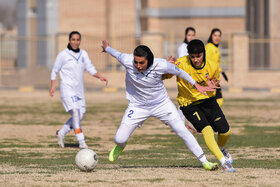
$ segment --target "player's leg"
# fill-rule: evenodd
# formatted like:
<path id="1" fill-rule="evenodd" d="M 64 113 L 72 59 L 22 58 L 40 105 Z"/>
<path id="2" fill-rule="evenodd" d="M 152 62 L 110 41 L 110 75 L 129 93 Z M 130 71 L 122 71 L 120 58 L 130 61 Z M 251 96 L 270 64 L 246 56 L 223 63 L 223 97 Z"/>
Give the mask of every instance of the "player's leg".
<path id="1" fill-rule="evenodd" d="M 56 134 L 58 142 L 59 147 L 64 148 L 64 139 L 67 133 L 69 133 L 72 129 L 72 117 L 70 117 L 64 125 L 63 125 L 61 129 L 56 131 Z M 63 97 L 65 98 L 61 98 L 62 103 L 66 111 L 69 112 L 69 111 L 72 107 L 72 101 L 70 97 Z"/>
<path id="2" fill-rule="evenodd" d="M 224 146 L 227 141 L 229 137 L 230 132 L 230 128 L 224 115 L 221 109 L 215 99 L 210 99 L 210 100 L 203 104 L 202 108 L 203 108 L 204 112 L 207 116 L 209 121 L 210 121 L 211 127 L 209 126 L 206 127 L 202 130 L 203 134 L 212 147 L 212 150 L 215 151 L 215 155 L 220 161 L 225 171 L 231 172 L 235 171 L 231 164 L 233 163 L 233 161 L 229 153 L 224 149 L 220 149 L 220 145 Z M 218 138 L 218 142 L 216 145 L 216 142 L 214 138 L 214 134 L 213 130 L 219 133 Z"/>
<path id="3" fill-rule="evenodd" d="M 212 120 L 213 128 L 217 133 L 218 131 L 218 145 L 219 147 L 226 159 L 227 160 L 228 160 L 232 165 L 233 161 L 232 157 L 224 147 L 228 141 L 231 131 L 231 129 L 221 109 L 215 101 L 216 100 L 213 100 L 213 104 L 210 105 L 214 106 L 210 109 L 211 113 L 211 116 L 213 116 Z"/>
<path id="4" fill-rule="evenodd" d="M 81 127 L 80 122 L 80 109 L 78 108 L 74 108 L 69 111 L 72 117 L 72 124 L 73 128 L 76 138 L 79 143 L 79 147 L 82 148 L 88 148 L 88 147 L 85 142 L 84 134 Z"/>
<path id="5" fill-rule="evenodd" d="M 64 148 L 64 139 L 67 133 L 69 133 L 72 129 L 72 118 L 73 117 L 69 118 L 67 122 L 63 125 L 61 129 L 56 131 L 56 135 L 58 140 L 58 143 L 59 147 Z"/>
<path id="6" fill-rule="evenodd" d="M 223 167 L 225 164 L 226 160 L 223 154 L 219 148 L 217 143 L 215 139 L 214 133 L 212 127 L 210 126 L 211 122 L 209 121 L 208 116 L 205 112 L 209 103 L 210 102 L 206 101 L 203 103 L 198 104 L 193 106 L 181 107 L 181 108 L 186 118 L 193 124 L 197 131 L 197 132 L 201 132 L 203 134 L 204 140 L 208 148 L 215 156 L 221 163 Z M 228 171 L 233 171 L 234 169 L 232 168 L 233 170 L 225 170 Z"/>
<path id="7" fill-rule="evenodd" d="M 63 125 L 61 129 L 56 131 L 56 135 L 58 139 L 58 145 L 62 148 L 64 148 L 64 139 L 67 134 L 73 129 L 72 124 L 72 118 L 73 117 L 69 118 L 67 122 Z M 82 109 L 80 111 L 80 121 L 82 121 L 84 119 L 85 111 L 86 110 Z M 85 145 L 81 145 L 81 147 L 86 147 Z"/>
<path id="8" fill-rule="evenodd" d="M 109 161 L 113 162 L 113 161 L 117 160 L 119 156 L 122 152 L 124 149 L 129 138 L 134 131 L 137 127 L 142 125 L 142 124 L 149 116 L 149 111 L 144 109 L 139 108 L 134 106 L 128 106 L 122 119 L 122 121 L 114 138 L 114 140 L 117 145 L 110 151 L 109 156 Z"/>
<path id="9" fill-rule="evenodd" d="M 206 170 L 213 170 L 217 169 L 217 165 L 216 163 L 212 163 L 207 160 L 202 149 L 195 138 L 186 127 L 184 123 L 180 117 L 178 111 L 175 107 L 173 103 L 169 100 L 166 104 L 160 106 L 154 109 L 152 115 L 156 117 L 166 124 L 170 126 L 175 133 L 181 138 L 182 138 L 185 144 L 188 148 L 196 157 L 202 164 Z"/>

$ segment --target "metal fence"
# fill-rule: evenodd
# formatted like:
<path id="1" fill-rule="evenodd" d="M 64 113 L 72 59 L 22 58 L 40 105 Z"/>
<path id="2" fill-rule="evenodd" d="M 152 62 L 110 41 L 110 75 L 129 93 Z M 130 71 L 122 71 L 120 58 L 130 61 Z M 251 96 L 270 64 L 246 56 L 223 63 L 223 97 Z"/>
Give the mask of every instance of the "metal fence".
<path id="1" fill-rule="evenodd" d="M 280 51 L 280 38 L 256 38 L 253 37 L 249 38 L 249 65 L 250 65 L 249 69 L 252 70 L 280 70 L 280 57 L 279 59 Z"/>
<path id="2" fill-rule="evenodd" d="M 50 70 L 57 54 L 67 46 L 68 40 L 68 33 L 60 33 L 55 36 L 51 37 L 20 38 L 15 36 L 7 35 L 2 35 L 0 39 L 0 84 L 3 77 L 13 74 L 16 70 L 20 68 L 22 69 L 31 67 L 44 66 Z M 280 52 L 280 39 L 278 38 L 263 39 L 249 38 L 249 70 L 280 70 L 280 60 L 279 56 Z M 100 71 L 123 71 L 123 69 L 119 63 L 116 63 L 116 60 L 108 55 L 101 53 L 101 43 L 104 38 L 95 37 L 90 35 L 82 35 L 82 39 L 81 48 L 86 50 L 96 68 Z M 132 53 L 135 47 L 140 42 L 133 36 L 121 36 L 109 38 L 109 41 L 112 46 L 122 52 Z M 178 45 L 182 42 L 180 38 L 172 37 L 172 35 L 166 36 L 161 34 L 162 42 L 162 55 L 157 57 L 163 58 L 170 55 L 176 56 Z M 220 44 L 221 58 L 221 65 L 224 70 L 228 69 L 230 59 L 232 55 L 228 49 L 231 45 L 226 40 L 221 46 Z M 41 56 L 39 55 L 39 43 L 46 43 L 48 44 L 46 53 L 41 51 Z M 26 66 L 21 66 L 19 55 L 25 55 L 26 61 L 27 62 Z M 43 62 L 42 58 L 47 58 L 50 62 L 49 64 Z M 21 52 L 27 50 L 25 54 Z M 20 43 L 24 43 L 24 45 L 19 45 Z"/>

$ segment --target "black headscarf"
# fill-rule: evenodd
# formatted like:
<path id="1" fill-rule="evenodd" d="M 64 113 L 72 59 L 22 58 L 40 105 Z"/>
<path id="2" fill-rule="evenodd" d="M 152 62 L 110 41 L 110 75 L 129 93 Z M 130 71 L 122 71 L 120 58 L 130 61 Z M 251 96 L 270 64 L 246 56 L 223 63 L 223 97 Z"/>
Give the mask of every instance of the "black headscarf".
<path id="1" fill-rule="evenodd" d="M 203 59 L 204 65 L 199 69 L 203 68 L 206 63 L 206 54 L 204 45 L 202 41 L 197 39 L 195 39 L 191 41 L 190 42 L 187 47 L 189 55 L 190 54 L 194 54 L 203 53 Z M 191 61 L 192 66 L 197 69 L 197 67 L 194 67 L 193 63 Z"/>
<path id="2" fill-rule="evenodd" d="M 141 57 L 145 57 L 148 61 L 148 64 L 147 69 L 152 65 L 154 60 L 154 56 L 152 52 L 149 48 L 150 47 L 148 47 L 144 45 L 140 45 L 136 47 L 133 54 L 135 56 Z"/>
<path id="3" fill-rule="evenodd" d="M 81 34 L 77 31 L 72 31 L 69 35 L 69 42 L 70 40 L 74 34 L 78 34 L 81 40 Z M 70 43 L 68 43 L 67 47 L 70 51 L 71 50 L 76 53 L 80 52 L 80 48 L 79 48 L 75 50 L 71 47 Z"/>

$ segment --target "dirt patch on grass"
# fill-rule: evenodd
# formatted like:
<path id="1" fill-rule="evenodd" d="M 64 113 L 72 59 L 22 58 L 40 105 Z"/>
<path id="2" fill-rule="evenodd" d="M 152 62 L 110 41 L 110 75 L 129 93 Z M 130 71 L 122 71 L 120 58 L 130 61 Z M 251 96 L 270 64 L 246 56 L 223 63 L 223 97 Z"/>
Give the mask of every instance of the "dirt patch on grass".
<path id="1" fill-rule="evenodd" d="M 273 169 L 253 169 L 249 168 L 243 169 L 238 169 L 236 173 L 227 173 L 221 170 L 210 172 L 205 171 L 200 168 L 124 168 L 100 169 L 96 168 L 94 172 L 89 173 L 81 172 L 77 169 L 69 172 L 49 173 L 42 169 L 29 169 L 10 167 L 12 166 L 5 166 L 0 168 L 0 173 L 7 173 L 0 176 L 3 185 L 8 186 L 20 185 L 27 186 L 78 186 L 138 186 L 214 186 L 278 186 L 280 181 L 279 177 L 274 177 L 280 175 L 280 171 Z"/>

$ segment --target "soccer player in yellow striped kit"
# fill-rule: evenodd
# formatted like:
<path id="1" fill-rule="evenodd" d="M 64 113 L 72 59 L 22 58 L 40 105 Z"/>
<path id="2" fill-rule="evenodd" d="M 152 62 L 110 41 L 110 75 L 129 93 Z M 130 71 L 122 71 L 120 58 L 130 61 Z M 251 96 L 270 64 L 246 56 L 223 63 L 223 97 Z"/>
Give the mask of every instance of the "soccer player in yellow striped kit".
<path id="1" fill-rule="evenodd" d="M 207 92 L 207 95 L 204 95 L 199 92 L 190 84 L 188 82 L 177 76 L 177 81 L 178 93 L 177 100 L 184 115 L 193 125 L 197 132 L 201 132 L 202 133 L 206 144 L 209 149 L 216 157 L 220 162 L 224 170 L 228 172 L 234 172 L 235 170 L 232 166 L 233 160 L 231 156 L 224 148 L 224 147 L 228 140 L 231 130 L 227 121 L 222 111 L 215 98 L 215 92 Z M 204 45 L 202 41 L 196 39 L 191 41 L 187 47 L 188 48 L 189 56 L 185 56 L 177 59 L 175 63 L 178 67 L 190 74 L 193 79 L 201 85 L 205 86 L 210 84 L 210 83 L 218 85 L 219 81 L 216 79 L 219 75 L 219 65 L 216 63 L 212 63 L 206 59 L 206 55 Z M 218 142 L 215 141 L 214 132 L 218 132 Z"/>

